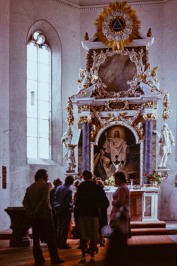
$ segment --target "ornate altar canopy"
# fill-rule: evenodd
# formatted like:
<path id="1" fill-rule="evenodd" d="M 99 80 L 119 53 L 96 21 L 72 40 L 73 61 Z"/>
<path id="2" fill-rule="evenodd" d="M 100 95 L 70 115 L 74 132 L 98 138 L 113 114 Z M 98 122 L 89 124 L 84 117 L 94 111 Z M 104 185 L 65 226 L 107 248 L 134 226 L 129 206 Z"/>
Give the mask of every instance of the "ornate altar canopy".
<path id="1" fill-rule="evenodd" d="M 157 76 L 158 66 L 152 67 L 149 58 L 149 47 L 155 42 L 150 27 L 145 38 L 140 37 L 139 32 L 140 22 L 136 16 L 136 12 L 125 2 L 116 2 L 103 9 L 96 22 L 97 32 L 91 39 L 86 32 L 82 46 L 86 53 L 86 69 L 80 69 L 80 76 L 78 82 L 78 89 L 77 93 L 69 98 L 67 106 L 69 131 L 76 120 L 79 123 L 76 126 L 81 133 L 80 140 L 77 144 L 78 148 L 77 160 L 78 172 L 81 173 L 86 169 L 91 170 L 95 175 L 105 181 L 109 179 L 116 170 L 121 169 L 125 171 L 128 177 L 128 182 L 136 185 L 140 192 L 141 207 L 149 201 L 154 201 L 155 219 L 157 218 L 157 197 L 158 189 L 155 189 L 146 196 L 142 188 L 146 181 L 144 178 L 145 173 L 150 173 L 156 170 L 156 133 L 156 123 L 158 116 L 158 105 L 159 101 L 163 101 L 163 111 L 162 118 L 164 121 L 168 119 L 171 111 L 169 108 L 169 93 L 161 88 Z M 166 166 L 158 169 L 162 178 L 167 175 Z M 77 106 L 77 119 L 75 119 L 73 108 Z M 145 196 L 142 202 L 142 190 Z M 145 212 L 146 207 L 143 207 Z"/>
<path id="2" fill-rule="evenodd" d="M 158 102 L 164 98 L 168 99 L 168 93 L 160 89 L 160 85 L 157 78 L 157 73 L 158 67 L 151 67 L 148 51 L 154 40 L 150 28 L 146 38 L 141 38 L 138 33 L 139 22 L 134 13 L 132 18 L 130 9 L 127 5 L 116 2 L 115 5 L 110 4 L 107 11 L 103 10 L 105 21 L 101 23 L 103 24 L 102 34 L 109 38 L 106 28 L 110 25 L 110 14 L 115 16 L 112 22 L 110 31 L 116 32 L 111 37 L 114 41 L 106 42 L 100 41 L 99 38 L 103 39 L 103 36 L 100 37 L 100 23 L 99 18 L 96 22 L 98 29 L 96 35 L 89 39 L 87 32 L 81 46 L 87 51 L 86 64 L 86 68 L 80 70 L 80 77 L 78 81 L 78 92 L 69 98 L 67 107 L 68 113 L 68 123 L 70 127 L 74 123 L 73 106 L 77 106 L 78 112 L 78 126 L 81 130 L 81 136 L 82 140 L 78 145 L 78 171 L 81 172 L 85 169 L 90 169 L 98 176 L 105 180 L 110 177 L 115 170 L 119 168 L 125 170 L 130 179 L 134 179 L 134 184 L 143 184 L 143 174 L 151 171 L 156 168 L 156 150 L 151 146 L 156 144 L 156 137 L 152 133 L 156 128 L 156 124 L 158 109 Z M 123 42 L 124 35 L 120 38 L 118 33 L 124 31 L 126 27 L 121 26 L 121 31 L 116 23 L 127 26 L 126 19 L 128 20 L 134 21 L 130 24 L 134 33 L 128 41 Z M 168 115 L 167 111 L 163 113 L 163 116 Z M 104 23 L 108 23 L 107 27 Z"/>

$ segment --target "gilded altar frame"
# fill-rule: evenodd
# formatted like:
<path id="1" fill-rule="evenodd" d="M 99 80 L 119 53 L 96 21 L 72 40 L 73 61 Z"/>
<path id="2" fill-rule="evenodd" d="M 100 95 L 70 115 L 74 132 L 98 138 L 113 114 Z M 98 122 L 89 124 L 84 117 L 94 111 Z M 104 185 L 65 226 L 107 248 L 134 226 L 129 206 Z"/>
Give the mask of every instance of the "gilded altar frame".
<path id="1" fill-rule="evenodd" d="M 160 89 L 156 75 L 157 67 L 152 68 L 149 61 L 148 50 L 154 39 L 153 37 L 148 37 L 144 39 L 137 39 L 132 42 L 131 46 L 126 47 L 122 50 L 113 50 L 105 46 L 94 37 L 89 40 L 82 41 L 82 46 L 87 52 L 86 69 L 80 71 L 80 78 L 78 81 L 78 93 L 69 98 L 72 104 L 77 106 L 78 112 L 78 126 L 82 131 L 82 141 L 84 145 L 80 143 L 82 147 L 78 148 L 78 173 L 88 168 L 94 173 L 94 151 L 96 146 L 98 146 L 99 140 L 104 132 L 112 127 L 124 127 L 130 135 L 134 135 L 134 144 L 139 146 L 139 150 L 138 154 L 139 158 L 138 162 L 139 166 L 136 175 L 140 176 L 138 184 L 143 185 L 145 172 L 156 168 L 156 139 L 152 132 L 156 127 L 156 123 L 158 108 L 158 103 L 163 97 L 163 93 Z M 70 107 L 69 120 L 72 125 L 74 119 Z M 88 164 L 83 164 L 85 160 Z"/>

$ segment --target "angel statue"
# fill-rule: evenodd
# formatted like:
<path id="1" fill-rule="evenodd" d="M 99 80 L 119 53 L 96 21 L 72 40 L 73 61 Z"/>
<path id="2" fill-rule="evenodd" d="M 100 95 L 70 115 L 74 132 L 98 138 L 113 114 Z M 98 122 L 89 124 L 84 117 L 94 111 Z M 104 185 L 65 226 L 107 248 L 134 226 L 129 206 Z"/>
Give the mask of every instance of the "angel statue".
<path id="1" fill-rule="evenodd" d="M 161 157 L 161 159 L 160 163 L 159 168 L 166 168 L 166 165 L 168 157 L 171 153 L 171 147 L 172 145 L 175 146 L 175 142 L 174 137 L 172 133 L 167 124 L 168 123 L 164 123 L 163 126 L 163 127 L 160 133 L 155 130 L 153 132 L 158 135 L 159 140 L 160 148 L 159 152 Z"/>
<path id="2" fill-rule="evenodd" d="M 68 127 L 68 130 L 64 133 L 62 138 L 61 139 L 62 144 L 63 142 L 64 152 L 64 158 L 66 161 L 68 165 L 67 171 L 65 172 L 70 173 L 75 172 L 76 165 L 74 153 L 74 147 L 75 149 L 76 145 L 71 144 L 73 133 L 72 135 L 71 127 Z"/>

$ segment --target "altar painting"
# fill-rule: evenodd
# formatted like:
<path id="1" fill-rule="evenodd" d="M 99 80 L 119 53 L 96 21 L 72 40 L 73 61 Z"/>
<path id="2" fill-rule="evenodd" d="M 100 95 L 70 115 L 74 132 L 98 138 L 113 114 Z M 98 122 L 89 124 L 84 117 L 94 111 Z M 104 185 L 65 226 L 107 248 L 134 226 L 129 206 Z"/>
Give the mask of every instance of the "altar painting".
<path id="1" fill-rule="evenodd" d="M 135 184 L 139 184 L 140 162 L 140 145 L 135 143 L 135 138 L 132 132 L 127 128 L 121 125 L 117 125 L 108 128 L 101 134 L 98 143 L 94 148 L 94 176 L 101 177 L 103 181 L 104 181 L 114 174 L 114 172 L 118 170 L 122 170 L 126 172 L 128 179 L 128 183 L 132 178 Z"/>

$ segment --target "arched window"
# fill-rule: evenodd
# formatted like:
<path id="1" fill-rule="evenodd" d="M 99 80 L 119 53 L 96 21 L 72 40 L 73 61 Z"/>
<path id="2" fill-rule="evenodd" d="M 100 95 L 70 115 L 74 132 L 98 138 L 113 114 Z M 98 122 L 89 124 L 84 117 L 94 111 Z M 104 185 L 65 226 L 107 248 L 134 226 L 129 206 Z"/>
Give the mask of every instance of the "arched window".
<path id="1" fill-rule="evenodd" d="M 44 34 L 40 31 L 36 31 L 32 36 L 31 40 L 27 43 L 27 158 L 37 159 L 51 159 L 51 51 L 49 46 L 46 42 Z"/>

